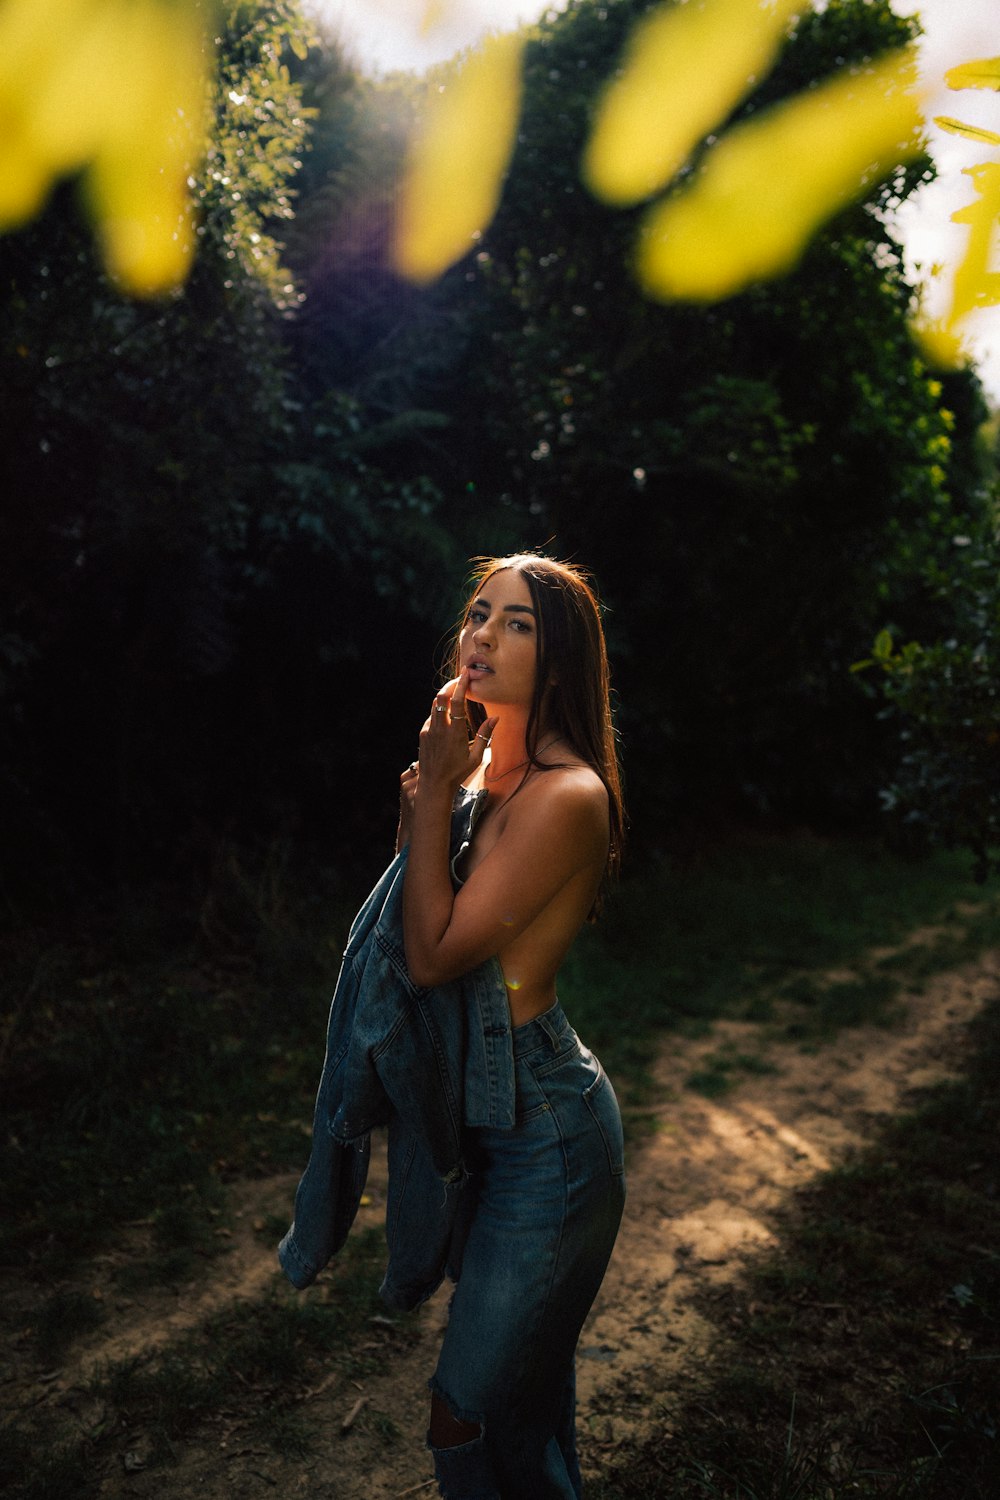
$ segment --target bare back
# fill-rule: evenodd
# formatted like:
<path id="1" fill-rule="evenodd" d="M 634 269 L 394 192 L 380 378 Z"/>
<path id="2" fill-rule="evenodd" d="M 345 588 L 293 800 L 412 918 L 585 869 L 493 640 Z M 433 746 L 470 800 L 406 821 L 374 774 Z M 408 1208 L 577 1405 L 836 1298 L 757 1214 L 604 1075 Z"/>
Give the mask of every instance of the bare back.
<path id="1" fill-rule="evenodd" d="M 572 872 L 535 918 L 508 943 L 502 945 L 497 954 L 506 983 L 513 1025 L 522 1025 L 550 1007 L 556 1000 L 556 976 L 576 935 L 591 910 L 607 860 L 609 836 L 608 794 L 601 780 L 591 768 L 576 759 L 547 771 L 530 770 L 522 785 L 515 782 L 510 794 L 487 785 L 489 796 L 458 874 L 472 894 L 475 870 L 515 831 L 522 832 L 538 820 L 541 806 L 557 790 L 572 786 L 576 797 L 586 801 L 586 817 L 565 835 L 573 841 L 573 850 L 559 849 L 559 864 L 564 864 L 569 853 Z M 536 858 L 543 862 L 554 858 L 551 837 L 547 846 L 540 841 Z M 485 783 L 482 767 L 469 782 L 469 790 L 479 791 Z"/>

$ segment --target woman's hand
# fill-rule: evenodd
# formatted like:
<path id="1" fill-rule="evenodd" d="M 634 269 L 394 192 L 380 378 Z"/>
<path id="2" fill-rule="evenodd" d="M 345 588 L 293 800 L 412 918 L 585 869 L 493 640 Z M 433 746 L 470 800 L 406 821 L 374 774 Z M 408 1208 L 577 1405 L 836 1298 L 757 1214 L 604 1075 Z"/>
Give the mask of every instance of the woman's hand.
<path id="1" fill-rule="evenodd" d="M 465 706 L 465 697 L 469 679 L 468 670 L 464 667 L 458 678 L 448 682 L 436 696 L 429 715 L 420 733 L 418 776 L 428 786 L 448 788 L 451 792 L 479 766 L 498 717 L 489 718 L 470 741 Z"/>

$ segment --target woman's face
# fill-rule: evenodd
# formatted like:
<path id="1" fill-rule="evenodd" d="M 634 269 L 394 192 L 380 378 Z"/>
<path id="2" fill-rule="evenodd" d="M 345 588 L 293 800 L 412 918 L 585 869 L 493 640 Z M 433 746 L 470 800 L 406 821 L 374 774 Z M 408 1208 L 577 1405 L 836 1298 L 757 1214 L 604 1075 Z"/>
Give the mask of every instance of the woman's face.
<path id="1" fill-rule="evenodd" d="M 506 703 L 530 706 L 534 692 L 537 667 L 538 623 L 529 586 L 520 572 L 505 568 L 489 576 L 481 585 L 470 606 L 459 641 L 461 666 L 469 668 L 468 699 L 492 706 Z"/>

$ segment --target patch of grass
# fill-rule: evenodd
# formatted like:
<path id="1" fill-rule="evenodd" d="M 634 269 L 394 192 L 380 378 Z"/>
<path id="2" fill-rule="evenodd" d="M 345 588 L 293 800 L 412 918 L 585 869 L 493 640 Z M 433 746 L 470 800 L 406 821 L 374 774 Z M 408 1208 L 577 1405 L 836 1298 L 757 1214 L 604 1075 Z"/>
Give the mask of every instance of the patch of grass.
<path id="1" fill-rule="evenodd" d="M 863 1023 L 894 1024 L 903 986 L 967 960 L 1000 942 L 1000 900 L 975 884 L 961 855 L 942 853 L 920 864 L 902 860 L 875 844 L 801 837 L 748 840 L 712 852 L 684 870 L 659 870 L 626 880 L 612 899 L 602 922 L 582 932 L 560 976 L 560 994 L 575 1026 L 600 1055 L 628 1103 L 641 1102 L 631 1092 L 642 1080 L 659 1033 L 666 1029 L 703 1035 L 718 1017 L 787 1024 L 801 1041 L 823 1041 L 842 1027 Z M 924 945 L 876 963 L 871 950 L 902 942 L 913 930 L 943 922 L 949 929 Z M 855 971 L 830 983 L 827 970 Z"/>
<path id="2" fill-rule="evenodd" d="M 301 1295 L 281 1286 L 259 1300 L 232 1304 L 162 1351 L 109 1365 L 90 1385 L 90 1394 L 100 1399 L 106 1411 L 100 1434 L 60 1449 L 51 1429 L 26 1428 L 8 1433 L 7 1464 L 17 1482 L 4 1492 L 20 1500 L 97 1494 L 105 1455 L 124 1430 L 145 1436 L 148 1468 L 172 1461 L 176 1443 L 218 1417 L 247 1427 L 285 1457 L 305 1457 L 312 1443 L 308 1414 L 297 1404 L 310 1389 L 333 1374 L 345 1384 L 382 1371 L 391 1355 L 415 1335 L 416 1317 L 394 1317 L 391 1328 L 370 1322 L 381 1306 L 376 1295 L 384 1263 L 384 1243 L 380 1229 L 353 1233 L 320 1288 Z M 67 1473 L 67 1465 L 74 1477 L 62 1490 L 47 1476 Z M 378 1418 L 387 1441 L 396 1432 L 390 1418 Z M 0 1466 L 6 1460 L 0 1443 Z"/>
<path id="3" fill-rule="evenodd" d="M 8 1500 L 68 1500 L 89 1500 L 101 1492 L 101 1477 L 95 1472 L 87 1474 L 85 1461 L 86 1445 L 76 1440 L 30 1424 L 16 1426 L 12 1423 L 0 1427 L 0 1490 Z"/>
<path id="4" fill-rule="evenodd" d="M 57 1292 L 41 1304 L 34 1325 L 33 1333 L 38 1360 L 46 1368 L 61 1363 L 68 1349 L 80 1336 L 99 1327 L 106 1317 L 100 1302 L 92 1296 L 74 1289 Z"/>
<path id="5" fill-rule="evenodd" d="M 3 1083 L 8 1126 L 0 1152 L 6 1207 L 0 1227 L 0 1260 L 34 1269 L 46 1279 L 69 1272 L 79 1259 L 103 1247 L 122 1225 L 154 1216 L 151 1273 L 156 1280 L 188 1276 L 195 1262 L 224 1248 L 210 1221 L 224 1206 L 226 1182 L 234 1176 L 304 1165 L 305 1136 L 322 1056 L 326 1012 L 335 977 L 334 953 L 317 940 L 317 961 L 306 971 L 268 979 L 252 967 L 183 951 L 154 951 L 119 960 L 113 950 L 98 954 L 86 944 L 49 953 L 30 1005 L 19 1007 L 9 1024 L 12 1043 Z"/>
<path id="6" fill-rule="evenodd" d="M 995 1148 L 1000 1129 L 1000 1003 L 974 1024 L 975 1048 L 966 1078 L 915 1095 L 913 1111 L 889 1121 L 877 1142 L 851 1163 L 803 1188 L 779 1218 L 780 1248 L 758 1256 L 739 1282 L 703 1292 L 700 1309 L 720 1331 L 716 1354 L 698 1370 L 698 1389 L 669 1415 L 670 1432 L 627 1450 L 598 1493 L 606 1500 L 688 1500 L 692 1496 L 757 1500 L 996 1500 L 1000 1458 L 1000 1168 Z"/>
<path id="7" fill-rule="evenodd" d="M 775 1072 L 774 1065 L 760 1055 L 723 1048 L 705 1060 L 701 1068 L 689 1075 L 685 1082 L 687 1087 L 710 1098 L 721 1097 L 730 1090 L 740 1074 L 762 1076 Z"/>
<path id="8" fill-rule="evenodd" d="M 783 991 L 783 999 L 795 996 L 801 1011 L 800 1018 L 786 1023 L 785 1032 L 789 1037 L 816 1040 L 829 1038 L 845 1027 L 864 1025 L 890 1026 L 899 1021 L 904 1011 L 897 1001 L 900 986 L 898 981 L 883 974 L 862 971 L 857 979 L 824 982 L 806 981 L 811 992 L 809 1000 L 805 1000 L 806 986 L 793 983 Z"/>
<path id="9" fill-rule="evenodd" d="M 400 1431 L 396 1423 L 388 1414 L 381 1412 L 373 1412 L 372 1417 L 372 1425 L 384 1444 L 389 1445 L 396 1443 L 400 1436 Z"/>
<path id="10" fill-rule="evenodd" d="M 279 1454 L 292 1458 L 304 1458 L 311 1452 L 315 1441 L 315 1432 L 305 1413 L 300 1409 L 283 1405 L 265 1405 L 260 1414 L 255 1428 L 264 1441 Z"/>
<path id="11" fill-rule="evenodd" d="M 300 1295 L 282 1287 L 260 1300 L 233 1303 L 210 1318 L 197 1330 L 152 1359 L 128 1360 L 107 1370 L 94 1385 L 94 1392 L 113 1407 L 129 1425 L 157 1428 L 169 1438 L 181 1436 L 212 1413 L 230 1404 L 238 1391 L 241 1403 L 255 1401 L 279 1408 L 332 1363 L 348 1378 L 380 1368 L 388 1345 L 364 1338 L 369 1320 L 382 1307 L 376 1296 L 385 1255 L 382 1232 L 374 1228 L 352 1235 L 321 1290 Z M 410 1324 L 401 1318 L 397 1336 L 407 1337 Z M 278 1425 L 291 1443 L 294 1424 Z"/>

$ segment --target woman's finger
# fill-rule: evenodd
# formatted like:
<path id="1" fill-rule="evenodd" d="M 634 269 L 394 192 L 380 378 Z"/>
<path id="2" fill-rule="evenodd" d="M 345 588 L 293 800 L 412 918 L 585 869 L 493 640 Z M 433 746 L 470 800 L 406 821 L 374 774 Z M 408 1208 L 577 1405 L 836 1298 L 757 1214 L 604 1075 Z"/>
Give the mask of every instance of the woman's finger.
<path id="1" fill-rule="evenodd" d="M 452 719 L 465 718 L 465 707 L 466 693 L 469 680 L 468 669 L 463 667 L 459 676 L 451 685 L 450 705 Z"/>
<path id="2" fill-rule="evenodd" d="M 499 716 L 495 716 L 486 720 L 471 741 L 469 747 L 473 760 L 474 765 L 478 766 L 482 759 L 494 729 L 499 721 Z"/>

